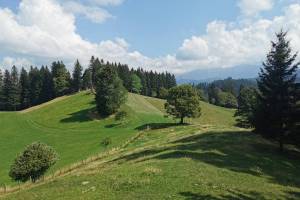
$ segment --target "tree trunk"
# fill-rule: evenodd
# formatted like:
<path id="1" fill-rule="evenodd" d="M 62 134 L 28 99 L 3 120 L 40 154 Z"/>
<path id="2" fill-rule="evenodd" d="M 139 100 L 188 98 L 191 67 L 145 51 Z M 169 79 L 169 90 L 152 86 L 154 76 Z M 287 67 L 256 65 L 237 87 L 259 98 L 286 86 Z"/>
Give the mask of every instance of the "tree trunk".
<path id="1" fill-rule="evenodd" d="M 280 151 L 281 152 L 283 152 L 284 148 L 283 134 L 281 131 L 279 141 Z"/>
<path id="2" fill-rule="evenodd" d="M 181 118 L 180 124 L 183 124 L 184 122 L 184 117 L 182 115 Z"/>

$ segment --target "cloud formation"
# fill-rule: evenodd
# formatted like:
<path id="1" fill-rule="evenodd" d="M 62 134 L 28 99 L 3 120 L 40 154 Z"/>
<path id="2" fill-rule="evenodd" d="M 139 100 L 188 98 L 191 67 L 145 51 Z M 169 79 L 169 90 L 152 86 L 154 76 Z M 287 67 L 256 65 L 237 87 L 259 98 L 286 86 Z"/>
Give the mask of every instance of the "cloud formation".
<path id="1" fill-rule="evenodd" d="M 263 11 L 271 10 L 274 4 L 274 0 L 240 0 L 238 4 L 238 5 L 240 8 L 242 13 L 247 16 L 256 15 Z"/>
<path id="2" fill-rule="evenodd" d="M 2 65 L 10 65 L 13 63 L 18 63 L 24 65 L 33 64 L 45 64 L 55 60 L 62 60 L 71 67 L 73 62 L 78 58 L 87 67 L 89 59 L 92 55 L 114 62 L 126 63 L 133 67 L 142 67 L 155 70 L 163 71 L 167 70 L 178 74 L 202 68 L 231 67 L 246 64 L 257 64 L 262 62 L 270 46 L 270 40 L 274 37 L 274 33 L 278 31 L 282 28 L 289 31 L 289 37 L 292 41 L 292 45 L 295 51 L 300 51 L 300 4 L 296 3 L 289 5 L 280 16 L 276 16 L 271 19 L 264 19 L 260 17 L 243 23 L 238 20 L 234 22 L 218 21 L 218 20 L 208 23 L 205 34 L 192 36 L 183 41 L 181 46 L 174 53 L 155 58 L 151 58 L 144 55 L 137 51 L 131 50 L 130 45 L 125 39 L 119 38 L 93 43 L 81 37 L 76 31 L 76 15 L 81 14 L 90 14 L 90 18 L 99 22 L 111 17 L 109 14 L 103 16 L 93 15 L 90 6 L 83 6 L 77 1 L 69 1 L 65 4 L 58 0 L 22 0 L 16 13 L 11 10 L 6 8 L 0 8 L 0 42 L 1 48 L 0 53 L 11 56 L 6 58 L 2 61 Z M 122 4 L 122 0 L 89 0 L 90 4 L 105 6 Z M 256 10 L 255 14 L 263 9 Z M 243 0 L 240 2 L 247 2 Z"/>

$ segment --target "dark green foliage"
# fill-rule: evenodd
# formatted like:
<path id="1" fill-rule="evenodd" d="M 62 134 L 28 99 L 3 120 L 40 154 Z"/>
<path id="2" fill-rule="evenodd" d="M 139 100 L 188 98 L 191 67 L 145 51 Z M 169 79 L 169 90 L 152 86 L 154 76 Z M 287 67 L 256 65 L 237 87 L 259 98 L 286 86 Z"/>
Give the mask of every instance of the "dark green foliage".
<path id="1" fill-rule="evenodd" d="M 82 71 L 83 69 L 78 60 L 77 60 L 75 64 L 72 76 L 72 88 L 73 92 L 79 92 L 82 87 Z"/>
<path id="2" fill-rule="evenodd" d="M 194 118 L 201 116 L 200 99 L 195 89 L 190 85 L 182 85 L 180 86 L 174 87 L 170 89 L 168 95 L 167 99 L 167 103 L 165 105 L 166 110 L 168 114 L 172 115 L 177 118 L 180 118 L 180 123 L 183 124 L 184 120 L 185 117 Z"/>
<path id="3" fill-rule="evenodd" d="M 82 80 L 82 87 L 84 90 L 91 89 L 92 87 L 92 74 L 90 70 L 91 69 L 86 69 L 84 72 Z"/>
<path id="4" fill-rule="evenodd" d="M 142 87 L 141 79 L 135 74 L 132 74 L 130 77 L 131 81 L 130 79 L 131 83 L 130 84 L 131 89 L 130 91 L 134 93 L 140 94 Z"/>
<path id="5" fill-rule="evenodd" d="M 256 112 L 257 102 L 257 91 L 255 88 L 251 87 L 241 87 L 238 98 L 238 106 L 235 116 L 238 116 L 238 124 L 239 126 L 248 128 L 253 127 L 255 121 L 254 114 Z"/>
<path id="6" fill-rule="evenodd" d="M 4 105 L 4 101 L 3 88 L 3 76 L 1 68 L 0 71 L 0 110 L 4 110 L 5 109 Z"/>
<path id="7" fill-rule="evenodd" d="M 166 88 L 162 87 L 161 87 L 159 91 L 159 98 L 164 99 L 166 99 L 168 96 L 168 90 Z"/>
<path id="8" fill-rule="evenodd" d="M 104 66 L 98 73 L 96 77 L 96 101 L 98 113 L 102 116 L 105 117 L 117 112 L 120 107 L 125 101 L 127 96 L 127 92 L 118 76 L 116 70 L 113 68 L 108 66 Z"/>
<path id="9" fill-rule="evenodd" d="M 263 67 L 259 75 L 258 86 L 260 92 L 258 94 L 258 110 L 255 114 L 256 121 L 255 125 L 256 131 L 264 136 L 278 141 L 280 145 L 280 149 L 283 150 L 283 145 L 290 136 L 290 130 L 294 122 L 292 115 L 292 113 L 296 105 L 296 85 L 295 81 L 296 77 L 296 71 L 299 64 L 295 62 L 296 60 L 297 54 L 292 54 L 292 50 L 290 46 L 290 42 L 286 40 L 286 32 L 281 31 L 277 35 L 277 40 L 272 43 L 272 47 L 267 56 L 266 62 L 263 63 Z"/>
<path id="10" fill-rule="evenodd" d="M 26 149 L 17 157 L 12 165 L 10 170 L 9 175 L 13 180 L 18 181 L 27 182 L 25 181 L 32 180 L 33 183 L 34 182 L 40 178 L 51 166 L 55 164 L 58 158 L 58 157 L 55 151 L 50 147 L 42 143 L 37 142 L 30 145 L 26 147 Z"/>
<path id="11" fill-rule="evenodd" d="M 41 89 L 39 98 L 39 102 L 41 103 L 46 102 L 54 98 L 54 91 L 52 79 L 52 75 L 50 71 L 46 65 L 46 67 L 42 66 L 41 70 L 40 68 L 41 85 Z"/>
<path id="12" fill-rule="evenodd" d="M 20 97 L 21 98 L 20 100 L 22 109 L 25 108 L 29 107 L 31 102 L 30 101 L 30 84 L 28 75 L 27 71 L 23 68 L 21 69 L 20 80 L 20 86 L 21 90 Z"/>
<path id="13" fill-rule="evenodd" d="M 233 108 L 237 107 L 237 98 L 239 94 L 239 90 L 242 85 L 244 86 L 251 87 L 256 87 L 256 83 L 255 80 L 249 79 L 238 79 L 226 78 L 228 79 L 214 81 L 211 83 L 201 83 L 195 86 L 200 92 L 201 94 L 201 99 L 215 105 L 226 107 Z"/>
<path id="14" fill-rule="evenodd" d="M 105 147 L 109 146 L 112 142 L 111 138 L 107 137 L 105 138 L 101 141 L 101 145 Z"/>
<path id="15" fill-rule="evenodd" d="M 70 82 L 70 75 L 65 66 L 63 63 L 64 62 L 53 62 L 52 65 L 52 73 L 53 83 L 54 95 L 57 97 L 67 94 L 69 90 Z"/>
<path id="16" fill-rule="evenodd" d="M 118 111 L 120 112 L 117 112 L 115 116 L 115 120 L 119 121 L 125 119 L 127 116 L 128 115 L 127 112 L 123 111 Z"/>
<path id="17" fill-rule="evenodd" d="M 20 90 L 19 79 L 17 70 L 15 66 L 13 66 L 11 72 L 11 74 L 7 69 L 5 72 L 3 81 L 2 96 L 2 104 L 1 102 L 2 107 L 6 110 L 12 111 L 16 111 L 20 106 Z"/>
<path id="18" fill-rule="evenodd" d="M 30 67 L 29 73 L 24 69 L 21 70 L 21 75 L 19 76 L 16 68 L 14 67 L 11 74 L 8 70 L 7 79 L 3 78 L 3 81 L 0 80 L 0 110 L 20 110 L 46 102 L 60 96 L 69 94 L 73 92 L 77 92 L 83 89 L 90 89 L 94 94 L 94 89 L 96 86 L 97 75 L 105 66 L 115 70 L 122 81 L 123 86 L 129 91 L 140 94 L 149 96 L 160 97 L 161 88 L 169 89 L 171 87 L 176 86 L 176 81 L 175 76 L 169 73 L 159 73 L 151 71 L 147 72 L 140 68 L 136 70 L 132 69 L 129 69 L 128 65 L 105 62 L 92 56 L 89 67 L 88 67 L 82 76 L 82 67 L 77 59 L 74 68 L 71 79 L 70 73 L 62 61 L 53 62 L 50 71 L 47 66 L 42 66 L 40 69 L 36 67 Z"/>
<path id="19" fill-rule="evenodd" d="M 237 100 L 236 98 L 232 93 L 228 92 L 219 91 L 217 94 L 217 98 L 216 101 L 217 105 L 219 105 L 223 107 L 232 108 L 236 108 L 238 103 L 237 104 Z"/>

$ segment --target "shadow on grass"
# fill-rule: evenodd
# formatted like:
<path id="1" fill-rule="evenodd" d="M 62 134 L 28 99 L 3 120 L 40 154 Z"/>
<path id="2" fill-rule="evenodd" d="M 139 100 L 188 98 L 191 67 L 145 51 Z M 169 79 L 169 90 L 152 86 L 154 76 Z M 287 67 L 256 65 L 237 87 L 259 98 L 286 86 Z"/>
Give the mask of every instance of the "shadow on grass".
<path id="1" fill-rule="evenodd" d="M 245 193 L 240 192 L 230 191 L 230 194 L 226 195 L 216 196 L 211 195 L 207 195 L 199 194 L 191 192 L 180 192 L 179 194 L 187 200 L 205 200 L 203 199 L 212 200 L 263 200 L 267 199 L 265 198 L 260 194 L 255 192 Z"/>
<path id="2" fill-rule="evenodd" d="M 118 160 L 139 162 L 151 159 L 160 159 L 162 160 L 169 159 L 190 158 L 196 161 L 203 162 L 220 168 L 224 168 L 236 172 L 250 174 L 254 176 L 263 176 L 270 179 L 270 181 L 283 185 L 292 185 L 298 187 L 300 186 L 300 173 L 299 169 L 300 165 L 300 158 L 299 151 L 297 154 L 288 151 L 284 154 L 279 154 L 277 145 L 269 142 L 247 131 L 240 132 L 210 132 L 188 137 L 169 143 L 163 147 L 146 150 L 119 158 Z"/>
<path id="3" fill-rule="evenodd" d="M 94 120 L 94 117 L 92 116 L 95 110 L 94 108 L 89 108 L 91 109 L 87 109 L 76 112 L 69 114 L 69 117 L 65 118 L 60 120 L 60 122 L 65 123 L 84 122 L 86 122 Z"/>
<path id="4" fill-rule="evenodd" d="M 135 130 L 139 130 L 140 131 L 149 129 L 150 130 L 154 130 L 167 128 L 181 126 L 186 126 L 190 124 L 184 123 L 185 124 L 173 123 L 148 123 L 150 124 L 145 124 L 141 126 L 135 128 Z"/>
<path id="5" fill-rule="evenodd" d="M 113 124 L 110 124 L 105 126 L 105 128 L 113 128 L 117 127 L 121 125 L 121 123 L 117 123 Z"/>

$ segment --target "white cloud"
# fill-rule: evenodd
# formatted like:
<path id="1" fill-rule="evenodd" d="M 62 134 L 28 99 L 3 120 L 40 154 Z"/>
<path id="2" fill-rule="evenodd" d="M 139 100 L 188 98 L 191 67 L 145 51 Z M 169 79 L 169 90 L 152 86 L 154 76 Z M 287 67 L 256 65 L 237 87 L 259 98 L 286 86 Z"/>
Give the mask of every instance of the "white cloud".
<path id="1" fill-rule="evenodd" d="M 64 3 L 64 8 L 68 11 L 77 15 L 82 15 L 86 17 L 88 19 L 95 23 L 102 23 L 108 19 L 113 17 L 108 11 L 102 8 L 94 6 L 86 6 L 78 2 L 72 1 L 68 1 Z"/>
<path id="2" fill-rule="evenodd" d="M 256 15 L 263 11 L 266 11 L 272 9 L 274 2 L 274 0 L 240 0 L 238 4 L 238 5 L 240 8 L 242 13 L 247 16 Z"/>
<path id="3" fill-rule="evenodd" d="M 245 24 L 233 23 L 218 21 L 211 22 L 207 26 L 206 34 L 199 36 L 194 36 L 184 41 L 176 56 L 178 62 L 178 66 L 183 62 L 185 68 L 181 71 L 187 71 L 199 68 L 223 67 L 231 67 L 239 65 L 247 65 L 251 64 L 255 65 L 261 63 L 265 58 L 266 54 L 270 48 L 270 40 L 274 38 L 274 34 L 282 28 L 289 31 L 288 36 L 294 51 L 300 51 L 300 4 L 292 4 L 286 8 L 282 16 L 277 16 L 270 20 L 263 19 L 259 19 L 249 24 Z"/>
<path id="4" fill-rule="evenodd" d="M 122 4 L 124 1 L 125 0 L 89 0 L 90 2 L 101 6 L 106 6 L 110 5 L 115 6 Z"/>
<path id="5" fill-rule="evenodd" d="M 33 63 L 29 60 L 25 58 L 18 58 L 8 57 L 4 57 L 1 63 L 0 64 L 0 68 L 5 69 L 9 69 L 13 66 L 23 67 L 28 69 L 32 64 Z"/>
<path id="6" fill-rule="evenodd" d="M 22 65 L 26 64 L 26 59 L 31 63 L 49 64 L 53 60 L 64 60 L 71 68 L 77 57 L 86 67 L 92 55 L 114 62 L 126 63 L 133 67 L 142 67 L 149 69 L 163 71 L 167 70 L 176 73 L 181 73 L 201 68 L 224 67 L 231 67 L 244 64 L 256 64 L 263 61 L 270 46 L 270 40 L 274 37 L 274 33 L 282 28 L 289 31 L 289 37 L 292 41 L 292 45 L 295 51 L 300 51 L 300 4 L 292 4 L 286 8 L 283 14 L 268 20 L 260 18 L 247 23 L 216 21 L 210 22 L 207 26 L 206 34 L 200 35 L 195 35 L 183 41 L 182 45 L 178 49 L 175 54 L 154 58 L 150 58 L 137 51 L 131 51 L 129 42 L 122 38 L 117 38 L 96 43 L 91 42 L 82 38 L 76 31 L 75 18 L 74 12 L 66 11 L 66 8 L 56 0 L 22 0 L 19 7 L 18 12 L 15 13 L 8 9 L 0 8 L 0 47 L 1 45 L 0 53 L 7 55 L 16 55 L 17 59 L 13 62 L 11 58 L 7 58 L 1 63 Z"/>

